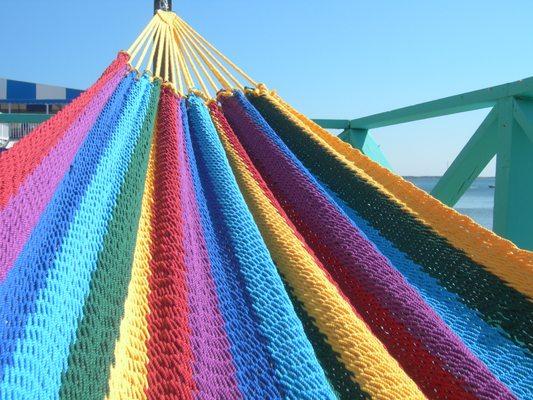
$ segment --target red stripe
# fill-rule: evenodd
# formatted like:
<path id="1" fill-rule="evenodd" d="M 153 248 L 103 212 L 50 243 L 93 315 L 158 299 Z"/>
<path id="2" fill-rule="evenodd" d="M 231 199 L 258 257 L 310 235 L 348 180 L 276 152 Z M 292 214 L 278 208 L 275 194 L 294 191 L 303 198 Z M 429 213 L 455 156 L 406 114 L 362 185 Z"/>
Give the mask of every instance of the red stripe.
<path id="1" fill-rule="evenodd" d="M 192 364 L 193 359 L 190 344 L 190 330 L 188 320 L 189 307 L 187 300 L 186 271 L 184 259 L 184 244 L 183 219 L 180 201 L 180 185 L 183 178 L 179 173 L 179 164 L 178 140 L 182 140 L 179 101 L 169 88 L 162 88 L 158 115 L 155 154 L 155 180 L 153 214 L 151 274 L 149 278 L 150 294 L 148 298 L 149 303 L 148 328 L 150 336 L 148 343 L 148 382 L 147 395 L 149 399 L 193 399 L 196 387 L 193 377 Z"/>
<path id="2" fill-rule="evenodd" d="M 83 118 L 83 112 L 85 107 L 107 82 L 121 69 L 125 68 L 129 56 L 125 53 L 120 53 L 113 62 L 104 72 L 98 81 L 90 88 L 79 96 L 55 116 L 40 125 L 29 135 L 22 139 L 10 150 L 0 154 L 0 171 L 2 175 L 0 182 L 0 209 L 4 207 L 12 196 L 17 193 L 20 187 L 26 179 L 42 161 L 50 151 L 61 139 L 67 130 L 77 118 Z"/>
<path id="3" fill-rule="evenodd" d="M 424 348 L 422 343 L 407 331 L 404 326 L 397 321 L 389 311 L 381 306 L 379 300 L 369 292 L 356 280 L 346 270 L 329 251 L 329 247 L 322 244 L 319 237 L 309 243 L 325 262 L 326 267 L 315 258 L 319 267 L 323 270 L 330 281 L 340 288 L 343 295 L 354 308 L 354 312 L 365 321 L 373 333 L 386 347 L 389 352 L 400 364 L 409 376 L 413 379 L 428 398 L 437 399 L 476 400 L 475 396 L 463 389 L 463 383 L 453 375 L 443 369 L 440 360 L 432 355 Z M 210 107 L 213 116 L 221 125 L 227 138 L 272 203 L 292 228 L 311 254 L 315 255 L 293 224 L 256 168 L 217 105 L 213 104 Z M 314 238 L 313 232 L 302 223 L 298 224 L 301 233 L 309 238 Z"/>

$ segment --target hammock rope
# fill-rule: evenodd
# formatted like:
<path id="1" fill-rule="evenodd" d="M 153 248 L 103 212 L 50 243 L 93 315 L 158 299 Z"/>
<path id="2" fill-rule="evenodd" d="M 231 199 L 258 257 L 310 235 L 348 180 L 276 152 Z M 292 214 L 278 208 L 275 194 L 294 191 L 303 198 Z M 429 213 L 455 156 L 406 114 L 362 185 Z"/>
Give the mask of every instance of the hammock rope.
<path id="1" fill-rule="evenodd" d="M 8 151 L 0 154 L 0 399 L 380 399 L 533 399 L 533 255 L 477 225 L 325 131 L 246 73 L 174 13 L 159 10 L 125 53 L 121 52 L 93 86 Z"/>
<path id="2" fill-rule="evenodd" d="M 219 90 L 244 89 L 243 81 L 256 87 L 257 83 L 239 67 L 195 31 L 187 24 L 173 13 L 164 11 L 159 11 L 126 52 L 130 55 L 130 65 L 140 73 L 147 72 L 169 84 L 177 93 L 184 94 L 184 90 L 195 93 L 206 100 L 213 99 Z M 175 76 L 173 65 L 177 65 L 178 71 Z M 149 47 L 152 51 L 147 59 L 146 55 Z M 180 79 L 183 74 L 185 87 Z M 160 51 L 156 51 L 159 47 Z"/>

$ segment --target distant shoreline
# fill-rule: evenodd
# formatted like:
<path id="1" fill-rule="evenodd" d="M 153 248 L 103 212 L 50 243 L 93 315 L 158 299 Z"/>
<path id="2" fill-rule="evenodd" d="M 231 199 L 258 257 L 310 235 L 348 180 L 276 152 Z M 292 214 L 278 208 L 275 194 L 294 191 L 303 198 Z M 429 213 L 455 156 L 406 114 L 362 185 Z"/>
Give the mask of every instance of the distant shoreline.
<path id="1" fill-rule="evenodd" d="M 459 212 L 469 216 L 479 224 L 488 229 L 492 229 L 494 200 L 496 181 L 495 177 L 479 177 L 472 181 L 472 185 L 464 192 L 460 199 L 454 207 Z M 427 193 L 431 193 L 440 180 L 441 176 L 406 176 L 403 178 Z"/>

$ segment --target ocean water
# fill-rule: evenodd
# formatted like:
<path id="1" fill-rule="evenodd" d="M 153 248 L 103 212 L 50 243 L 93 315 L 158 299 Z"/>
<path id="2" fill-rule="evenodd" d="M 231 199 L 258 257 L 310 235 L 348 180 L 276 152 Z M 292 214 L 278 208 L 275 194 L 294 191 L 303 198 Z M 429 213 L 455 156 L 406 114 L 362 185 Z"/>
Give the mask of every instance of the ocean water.
<path id="1" fill-rule="evenodd" d="M 454 208 L 461 213 L 469 216 L 479 224 L 492 231 L 492 219 L 494 200 L 494 193 L 495 177 L 488 178 L 482 177 L 475 180 L 459 201 Z M 420 188 L 429 193 L 437 183 L 440 177 L 404 177 Z"/>

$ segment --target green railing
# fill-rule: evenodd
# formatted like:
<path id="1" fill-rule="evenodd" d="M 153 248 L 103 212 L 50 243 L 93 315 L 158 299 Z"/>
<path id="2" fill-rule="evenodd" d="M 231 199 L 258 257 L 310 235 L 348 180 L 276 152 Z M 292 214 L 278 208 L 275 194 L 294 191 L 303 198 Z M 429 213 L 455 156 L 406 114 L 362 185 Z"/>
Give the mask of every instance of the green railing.
<path id="1" fill-rule="evenodd" d="M 17 113 L 0 113 L 0 123 L 7 123 L 5 124 L 14 123 L 40 123 L 45 121 L 53 115 L 47 114 L 39 114 Z"/>
<path id="2" fill-rule="evenodd" d="M 369 133 L 370 129 L 388 126 L 485 108 L 491 108 L 490 112 L 450 166 L 431 193 L 434 196 L 447 205 L 454 206 L 492 158 L 496 155 L 496 185 L 494 199 L 493 228 L 496 233 L 511 240 L 521 248 L 533 250 L 533 77 L 519 81 L 436 100 L 352 120 L 314 120 L 323 127 L 330 129 L 341 129 L 340 138 L 360 149 L 367 155 L 386 167 L 390 167 L 380 148 Z"/>
<path id="3" fill-rule="evenodd" d="M 49 114 L 30 114 L 8 113 L 0 113 L 0 150 L 9 145 L 10 142 L 15 142 L 30 133 L 37 125 L 51 117 Z"/>

